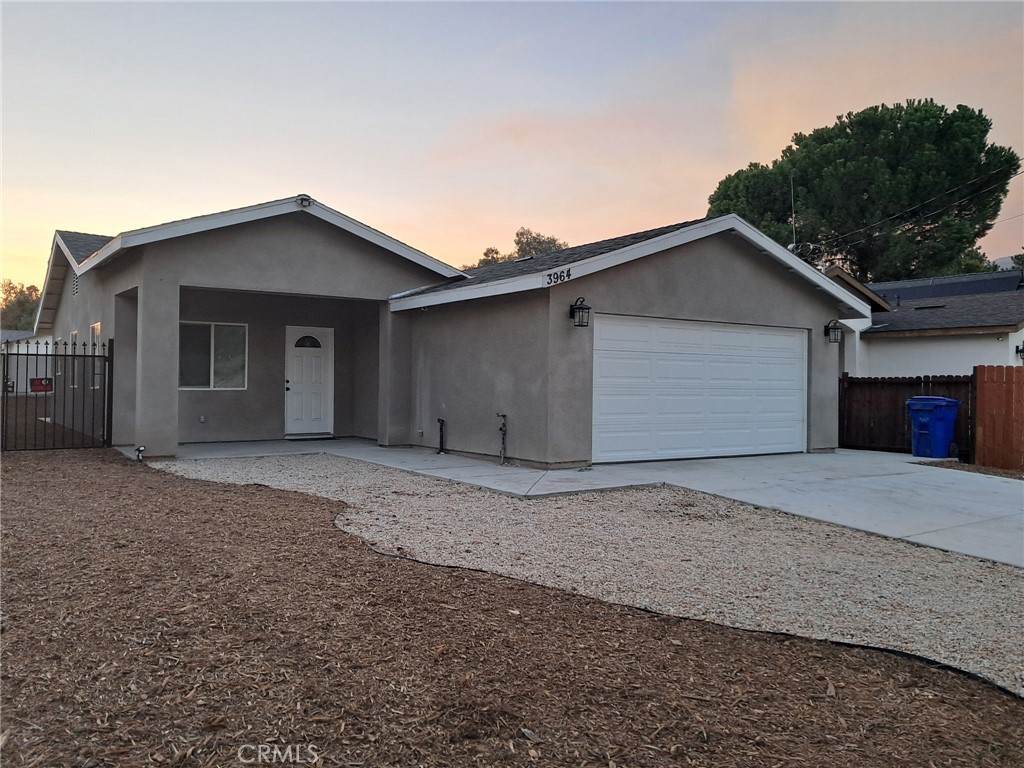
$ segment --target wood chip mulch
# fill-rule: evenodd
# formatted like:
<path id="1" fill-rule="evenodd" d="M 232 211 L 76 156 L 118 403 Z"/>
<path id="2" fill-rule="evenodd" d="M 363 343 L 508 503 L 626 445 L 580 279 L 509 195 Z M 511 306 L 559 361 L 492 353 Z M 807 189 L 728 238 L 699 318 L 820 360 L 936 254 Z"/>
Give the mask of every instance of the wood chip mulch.
<path id="1" fill-rule="evenodd" d="M 945 469 L 952 469 L 962 471 L 1021 480 L 1024 480 L 1024 470 L 1015 469 L 1007 469 L 971 464 L 963 463 L 956 460 L 923 462 L 923 466 L 928 466 Z"/>
<path id="2" fill-rule="evenodd" d="M 337 766 L 883 766 L 1024 765 L 1024 701 L 985 682 L 894 654 L 658 616 L 488 574 L 431 566 L 378 554 L 332 525 L 343 503 L 256 486 L 228 486 L 170 476 L 106 450 L 3 454 L 1 758 L 4 766 L 236 766 L 255 763 L 260 744 L 277 763 Z"/>

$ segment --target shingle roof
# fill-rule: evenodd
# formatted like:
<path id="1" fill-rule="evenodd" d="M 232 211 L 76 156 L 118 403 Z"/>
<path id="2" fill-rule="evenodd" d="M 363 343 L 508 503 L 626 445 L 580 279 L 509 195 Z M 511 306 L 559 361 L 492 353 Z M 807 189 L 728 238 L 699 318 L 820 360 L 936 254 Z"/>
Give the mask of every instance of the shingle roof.
<path id="1" fill-rule="evenodd" d="M 467 278 L 456 278 L 448 282 L 411 291 L 402 296 L 421 295 L 474 285 L 479 285 L 529 274 L 543 272 L 634 245 L 698 223 L 706 219 L 684 222 L 546 253 L 520 260 L 502 262 L 465 270 Z"/>
<path id="2" fill-rule="evenodd" d="M 0 345 L 9 343 L 13 343 L 32 337 L 35 333 L 30 330 L 14 330 L 2 329 L 0 332 Z"/>
<path id="3" fill-rule="evenodd" d="M 872 326 L 861 333 L 869 334 L 941 329 L 960 329 L 994 327 L 1024 327 L 1024 290 L 902 300 L 899 308 L 890 312 L 875 312 L 872 316 Z"/>
<path id="4" fill-rule="evenodd" d="M 1024 282 L 1024 270 L 1006 270 L 1001 271 L 895 281 L 868 283 L 867 287 L 893 303 L 898 295 L 901 300 L 930 298 L 963 295 L 973 295 L 1018 290 Z"/>
<path id="5" fill-rule="evenodd" d="M 57 233 L 70 252 L 73 259 L 79 264 L 99 249 L 113 238 L 108 236 L 58 230 Z"/>

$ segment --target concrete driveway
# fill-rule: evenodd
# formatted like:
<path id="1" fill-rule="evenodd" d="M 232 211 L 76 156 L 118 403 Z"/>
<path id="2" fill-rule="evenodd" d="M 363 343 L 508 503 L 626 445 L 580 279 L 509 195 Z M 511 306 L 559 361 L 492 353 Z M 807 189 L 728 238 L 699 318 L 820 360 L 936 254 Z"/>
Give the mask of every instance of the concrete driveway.
<path id="1" fill-rule="evenodd" d="M 901 454 L 845 450 L 829 454 L 801 454 L 602 465 L 582 470 L 542 470 L 519 467 L 501 467 L 492 462 L 417 448 L 384 448 L 358 438 L 307 442 L 283 441 L 181 445 L 178 458 L 203 458 L 320 453 L 352 458 L 528 497 L 660 483 L 696 490 L 933 547 L 1024 567 L 1024 481 L 931 467 L 918 463 L 923 460 Z"/>

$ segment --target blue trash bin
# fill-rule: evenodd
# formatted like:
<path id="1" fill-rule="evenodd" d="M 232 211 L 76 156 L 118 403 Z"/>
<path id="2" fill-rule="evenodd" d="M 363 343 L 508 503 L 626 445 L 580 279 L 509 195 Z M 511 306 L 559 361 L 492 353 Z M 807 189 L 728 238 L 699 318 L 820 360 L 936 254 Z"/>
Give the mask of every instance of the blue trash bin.
<path id="1" fill-rule="evenodd" d="M 912 454 L 917 457 L 942 458 L 949 458 L 958 408 L 961 401 L 950 398 L 934 396 L 917 396 L 909 399 L 906 404 L 912 427 Z"/>

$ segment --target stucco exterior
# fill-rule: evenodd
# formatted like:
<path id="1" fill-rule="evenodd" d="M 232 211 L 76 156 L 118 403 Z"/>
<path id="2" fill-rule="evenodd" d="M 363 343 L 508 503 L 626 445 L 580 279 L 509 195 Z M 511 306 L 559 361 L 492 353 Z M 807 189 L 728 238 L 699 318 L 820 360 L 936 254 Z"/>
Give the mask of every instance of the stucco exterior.
<path id="1" fill-rule="evenodd" d="M 1011 366 L 1024 364 L 1014 350 L 1024 343 L 1024 330 L 1013 332 L 971 334 L 910 337 L 888 337 L 882 334 L 865 334 L 860 336 L 857 366 L 847 368 L 849 375 L 867 377 L 897 377 L 931 375 L 971 375 L 975 366 Z"/>
<path id="2" fill-rule="evenodd" d="M 786 269 L 737 238 L 719 235 L 545 289 L 407 311 L 410 325 L 412 404 L 409 441 L 421 445 L 437 445 L 437 418 L 445 418 L 448 449 L 496 456 L 500 445 L 498 412 L 508 414 L 507 452 L 512 460 L 548 466 L 579 465 L 590 462 L 592 433 L 593 327 L 574 328 L 567 309 L 579 295 L 599 313 L 783 327 L 808 331 L 808 450 L 834 450 L 838 439 L 836 384 L 839 373 L 837 345 L 829 344 L 821 329 L 837 314 L 835 301 L 811 289 Z"/>
<path id="3" fill-rule="evenodd" d="M 380 308 L 391 294 L 439 280 L 437 273 L 299 211 L 291 214 L 175 238 L 132 249 L 77 278 L 66 278 L 53 325 L 53 338 L 67 340 L 74 330 L 83 341 L 92 323 L 101 322 L 103 340 L 115 339 L 113 440 L 117 444 L 146 445 L 148 456 L 173 455 L 179 442 L 278 439 L 284 436 L 284 330 L 287 325 L 321 326 L 335 329 L 334 434 L 377 438 L 378 369 Z M 245 323 L 248 327 L 248 382 L 245 390 L 190 390 L 178 388 L 178 328 L 182 321 Z"/>
<path id="4" fill-rule="evenodd" d="M 462 273 L 302 196 L 129 233 L 110 239 L 68 232 L 88 249 L 74 254 L 57 238 L 50 261 L 54 279 L 41 308 L 55 339 L 87 338 L 90 325 L 102 323 L 101 341 L 114 340 L 113 441 L 121 445 L 146 445 L 146 456 L 174 455 L 179 443 L 279 439 L 286 436 L 286 332 L 289 327 L 329 329 L 334 351 L 328 394 L 334 407 L 328 435 L 372 438 L 382 445 L 438 446 L 438 419 L 445 420 L 446 450 L 495 457 L 501 450 L 500 414 L 507 415 L 507 460 L 549 467 L 587 465 L 593 456 L 594 326 L 574 327 L 567 308 L 582 295 L 598 317 L 624 316 L 790 329 L 805 338 L 806 383 L 805 446 L 812 451 L 836 448 L 839 346 L 828 343 L 821 329 L 831 320 L 869 315 L 866 305 L 733 216 L 644 233 L 585 246 L 569 277 L 542 288 L 543 263 L 514 265 L 520 277 L 491 283 Z M 247 342 L 245 384 L 229 388 L 179 387 L 179 336 L 185 323 L 244 325 Z"/>

